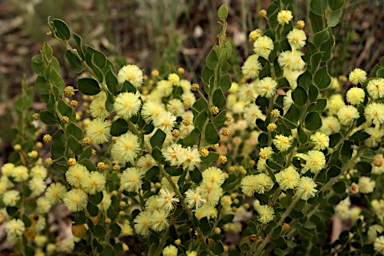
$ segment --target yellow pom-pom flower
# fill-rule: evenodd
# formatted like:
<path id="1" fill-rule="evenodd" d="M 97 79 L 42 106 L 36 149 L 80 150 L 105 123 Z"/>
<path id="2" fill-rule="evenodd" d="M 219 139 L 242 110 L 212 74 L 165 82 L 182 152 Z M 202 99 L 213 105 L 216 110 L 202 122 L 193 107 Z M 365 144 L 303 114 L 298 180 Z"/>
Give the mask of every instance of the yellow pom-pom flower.
<path id="1" fill-rule="evenodd" d="M 91 140 L 93 144 L 102 144 L 109 141 L 110 137 L 111 137 L 110 132 L 110 126 L 111 126 L 109 122 L 103 120 L 103 119 L 98 118 L 93 120 L 89 123 L 87 131 L 87 135 Z"/>
<path id="2" fill-rule="evenodd" d="M 72 190 L 71 190 L 65 194 L 63 200 L 65 205 L 70 211 L 75 212 L 81 211 L 85 209 L 87 205 L 88 201 L 88 199 L 87 195 L 83 190 L 79 189 L 74 189 Z"/>
<path id="3" fill-rule="evenodd" d="M 282 25 L 287 24 L 292 20 L 293 16 L 291 11 L 287 10 L 283 10 L 279 12 L 277 17 L 278 23 Z"/>
<path id="4" fill-rule="evenodd" d="M 122 164 L 124 164 L 127 162 L 133 162 L 140 150 L 139 138 L 131 132 L 128 132 L 124 134 L 120 136 L 119 136 L 115 144 L 113 144 L 111 151 L 112 158 L 116 161 Z"/>
<path id="5" fill-rule="evenodd" d="M 121 85 L 122 84 L 126 81 L 130 82 L 134 87 L 138 88 L 141 84 L 143 81 L 143 73 L 141 69 L 138 66 L 134 65 L 127 65 L 123 67 L 122 67 L 118 73 L 118 77 L 117 75 L 118 81 Z"/>
<path id="6" fill-rule="evenodd" d="M 116 97 L 114 105 L 114 109 L 118 115 L 124 118 L 124 119 L 128 119 L 137 114 L 140 109 L 141 105 L 141 102 L 138 95 L 134 94 L 130 92 L 125 92 L 121 93 Z"/>

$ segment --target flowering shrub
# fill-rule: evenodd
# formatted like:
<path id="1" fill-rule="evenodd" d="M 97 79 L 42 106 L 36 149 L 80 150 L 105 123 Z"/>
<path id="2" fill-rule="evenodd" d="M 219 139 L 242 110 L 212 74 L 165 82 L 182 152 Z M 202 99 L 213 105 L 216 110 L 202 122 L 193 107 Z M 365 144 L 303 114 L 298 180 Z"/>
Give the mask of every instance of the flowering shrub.
<path id="1" fill-rule="evenodd" d="M 71 31 L 63 21 L 57 19 L 49 20 L 50 35 L 66 45 L 65 59 L 71 71 L 79 74 L 77 89 L 66 85 L 59 74 L 60 66 L 49 44 L 44 44 L 40 54 L 32 58 L 32 67 L 37 75 L 36 88 L 47 107 L 35 115 L 30 112 L 34 91 L 23 84 L 24 93 L 15 105 L 21 118 L 14 142 L 15 152 L 1 170 L 0 192 L 3 196 L 0 205 L 8 240 L 20 255 L 51 255 L 57 252 L 84 255 L 120 255 L 127 250 L 146 255 L 219 255 L 226 252 L 230 255 L 296 255 L 365 254 L 384 253 L 384 234 L 382 188 L 375 183 L 381 183 L 384 164 L 381 145 L 384 119 L 384 68 L 379 64 L 369 74 L 358 68 L 349 73 L 349 80 L 330 77 L 327 68 L 334 42 L 331 28 L 337 24 L 344 0 L 327 1 L 312 0 L 310 17 L 313 34 L 308 41 L 302 20 L 294 22 L 291 0 L 272 1 L 268 10 L 259 12 L 267 21 L 266 30 L 253 30 L 249 36 L 254 48 L 254 54 L 248 57 L 242 66 L 243 77 L 242 81 L 232 81 L 228 61 L 232 51 L 231 43 L 226 40 L 227 7 L 223 5 L 218 12 L 221 28 L 217 43 L 209 53 L 201 77 L 201 86 L 183 79 L 183 69 L 162 76 L 155 69 L 148 78 L 137 65 L 129 64 L 117 71 L 111 61 L 101 52 L 83 44 L 80 36 Z M 73 218 L 70 237 L 58 228 L 51 214 L 68 208 Z M 332 241 L 329 234 L 331 219 L 334 215 L 349 222 L 350 226 Z M 33 142 L 41 132 L 31 125 L 34 118 L 34 124 L 45 129 L 42 141 L 51 148 L 47 156 L 43 156 L 43 144 Z M 127 245 L 129 236 L 134 237 L 133 249 Z M 78 93 L 83 94 L 84 104 L 78 105 Z M 344 96 L 341 88 L 351 85 Z M 355 205 L 356 198 L 360 198 L 360 208 Z"/>

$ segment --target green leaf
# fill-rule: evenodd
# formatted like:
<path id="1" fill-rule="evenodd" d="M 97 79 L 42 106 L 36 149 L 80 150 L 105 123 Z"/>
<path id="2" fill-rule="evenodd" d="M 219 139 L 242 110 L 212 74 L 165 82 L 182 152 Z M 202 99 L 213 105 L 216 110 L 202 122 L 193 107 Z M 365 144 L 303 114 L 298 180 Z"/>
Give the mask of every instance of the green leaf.
<path id="1" fill-rule="evenodd" d="M 346 142 L 345 140 L 341 149 L 340 154 L 346 157 L 346 158 L 350 158 L 352 156 L 353 150 L 352 145 L 353 145 L 352 141 L 346 140 Z"/>
<path id="2" fill-rule="evenodd" d="M 207 164 L 205 165 L 209 165 L 213 162 L 218 160 L 219 158 L 219 154 L 215 152 L 209 152 L 208 156 L 206 157 L 201 157 L 202 163 Z"/>
<path id="3" fill-rule="evenodd" d="M 69 28 L 65 22 L 59 19 L 53 19 L 52 21 L 56 29 L 56 34 L 60 39 L 65 40 L 69 40 L 71 35 L 70 29 Z"/>
<path id="4" fill-rule="evenodd" d="M 328 40 L 328 39 L 330 35 L 328 30 L 324 30 L 322 31 L 321 31 L 315 34 L 314 38 L 314 42 L 315 46 L 319 48 L 323 43 L 324 41 Z"/>
<path id="5" fill-rule="evenodd" d="M 107 98 L 105 104 L 106 109 L 108 112 L 112 112 L 114 109 L 114 99 L 112 95 L 108 93 L 107 96 Z"/>
<path id="6" fill-rule="evenodd" d="M 341 12 L 340 10 L 337 10 L 329 12 L 327 19 L 328 26 L 330 27 L 334 27 L 339 23 L 340 19 Z"/>
<path id="7" fill-rule="evenodd" d="M 94 229 L 94 233 L 95 237 L 96 237 L 100 238 L 105 236 L 106 235 L 106 231 L 104 227 L 102 225 L 98 224 L 99 225 L 96 225 Z"/>
<path id="8" fill-rule="evenodd" d="M 209 69 L 214 70 L 218 64 L 218 57 L 216 52 L 213 48 L 210 53 L 208 55 L 206 59 L 206 64 Z"/>
<path id="9" fill-rule="evenodd" d="M 358 171 L 363 174 L 367 174 L 371 173 L 372 169 L 372 165 L 370 163 L 364 162 L 360 162 L 355 165 L 355 166 Z"/>
<path id="10" fill-rule="evenodd" d="M 219 87 L 218 90 L 217 88 L 213 94 L 212 100 L 214 105 L 220 109 L 222 109 L 226 104 L 226 99 L 224 95 L 222 90 Z"/>
<path id="11" fill-rule="evenodd" d="M 298 138 L 300 143 L 303 144 L 307 142 L 309 137 L 306 132 L 305 132 L 301 126 L 300 124 L 298 127 Z"/>
<path id="12" fill-rule="evenodd" d="M 95 166 L 92 162 L 87 159 L 83 159 L 80 161 L 78 162 L 83 165 L 90 171 L 96 171 L 96 167 Z"/>
<path id="13" fill-rule="evenodd" d="M 311 71 L 311 73 L 314 73 L 317 69 L 322 59 L 323 55 L 321 52 L 318 52 L 314 54 L 310 57 Z"/>
<path id="14" fill-rule="evenodd" d="M 222 5 L 221 5 L 218 11 L 218 17 L 221 19 L 219 20 L 225 21 L 228 16 L 228 9 L 226 5 L 224 4 Z"/>
<path id="15" fill-rule="evenodd" d="M 42 50 L 46 57 L 50 58 L 52 56 L 53 52 L 53 51 L 51 47 L 48 43 L 45 42 L 43 45 Z"/>
<path id="16" fill-rule="evenodd" d="M 87 210 L 90 216 L 95 217 L 98 215 L 99 211 L 97 207 L 97 205 L 96 207 L 93 203 L 89 202 L 88 202 L 87 206 Z"/>
<path id="17" fill-rule="evenodd" d="M 195 128 L 190 133 L 190 134 L 183 139 L 183 145 L 186 146 L 191 146 L 195 145 L 198 141 L 199 138 L 201 134 L 201 131 L 199 129 Z"/>
<path id="18" fill-rule="evenodd" d="M 112 123 L 110 131 L 110 134 L 113 136 L 118 136 L 124 134 L 128 131 L 128 122 L 122 118 L 120 118 L 118 119 Z"/>
<path id="19" fill-rule="evenodd" d="M 323 0 L 311 0 L 310 5 L 311 11 L 315 14 L 321 16 L 323 15 L 327 7 L 327 1 Z"/>
<path id="20" fill-rule="evenodd" d="M 338 182 L 332 186 L 332 188 L 335 192 L 340 194 L 346 192 L 346 185 L 344 181 L 342 180 Z"/>
<path id="21" fill-rule="evenodd" d="M 78 35 L 75 33 L 73 33 L 73 39 L 75 40 L 77 47 L 78 48 L 76 48 L 81 58 L 84 60 L 85 57 L 84 52 L 82 46 L 82 38 Z"/>
<path id="22" fill-rule="evenodd" d="M 109 70 L 106 74 L 105 78 L 108 89 L 113 95 L 117 95 L 117 89 L 118 81 L 116 77 L 113 73 L 111 69 L 109 69 Z"/>
<path id="23" fill-rule="evenodd" d="M 199 224 L 199 226 L 204 234 L 208 234 L 211 230 L 212 228 L 207 218 L 208 217 L 203 217 L 205 218 L 200 219 Z"/>
<path id="24" fill-rule="evenodd" d="M 164 168 L 166 172 L 172 176 L 179 176 L 183 173 L 183 169 L 182 168 L 178 168 L 170 166 L 165 166 Z"/>
<path id="25" fill-rule="evenodd" d="M 50 74 L 49 80 L 58 88 L 58 94 L 55 95 L 57 98 L 59 93 L 60 94 L 64 91 L 65 87 L 65 84 L 61 77 L 55 69 L 53 69 Z"/>
<path id="26" fill-rule="evenodd" d="M 196 116 L 193 123 L 194 123 L 195 128 L 196 128 L 200 131 L 202 131 L 205 123 L 208 118 L 208 113 L 206 111 L 202 111 L 201 113 Z"/>
<path id="27" fill-rule="evenodd" d="M 110 229 L 111 231 L 109 235 L 111 236 L 109 237 L 118 237 L 120 235 L 121 231 L 121 230 L 120 226 L 116 223 L 115 223 L 109 227 L 111 228 Z"/>
<path id="28" fill-rule="evenodd" d="M 215 144 L 219 142 L 220 141 L 220 137 L 214 124 L 210 122 L 210 123 L 207 124 L 205 132 L 205 140 L 210 144 Z"/>
<path id="29" fill-rule="evenodd" d="M 319 113 L 315 112 L 312 112 L 308 113 L 305 119 L 305 125 L 306 129 L 310 130 L 311 131 L 315 131 L 319 129 L 322 125 L 322 121 L 320 116 Z"/>
<path id="30" fill-rule="evenodd" d="M 80 143 L 78 142 L 74 136 L 70 135 L 68 139 L 68 145 L 71 150 L 77 155 L 80 155 L 82 152 L 82 147 Z"/>
<path id="31" fill-rule="evenodd" d="M 35 81 L 37 91 L 41 94 L 49 94 L 51 87 L 49 82 L 42 76 L 38 76 L 36 79 L 36 83 Z"/>
<path id="32" fill-rule="evenodd" d="M 25 214 L 23 214 L 22 217 L 22 221 L 23 221 L 26 228 L 29 228 L 30 227 L 32 223 L 30 218 Z"/>
<path id="33" fill-rule="evenodd" d="M 317 226 L 316 224 L 308 220 L 306 221 L 305 222 L 303 226 L 305 228 L 311 230 L 311 229 L 315 229 Z"/>
<path id="34" fill-rule="evenodd" d="M 308 108 L 307 111 L 310 112 L 315 112 L 322 113 L 324 110 L 327 104 L 327 103 L 326 99 L 317 99 L 317 101 L 316 102 L 311 104 Z"/>
<path id="35" fill-rule="evenodd" d="M 269 106 L 269 102 L 268 98 L 260 96 L 257 97 L 255 102 L 257 106 L 259 106 L 261 110 L 264 110 L 268 108 Z"/>
<path id="36" fill-rule="evenodd" d="M 89 201 L 96 205 L 97 205 L 102 201 L 103 197 L 103 192 L 98 192 L 94 195 L 90 195 L 89 197 Z"/>
<path id="37" fill-rule="evenodd" d="M 166 137 L 166 135 L 162 130 L 158 129 L 155 133 L 150 139 L 150 143 L 154 149 L 155 146 L 156 147 L 161 147 Z"/>
<path id="38" fill-rule="evenodd" d="M 41 55 L 36 55 L 38 56 L 34 56 L 31 60 L 31 67 L 34 72 L 39 75 L 42 75 L 44 73 L 45 65 L 43 62 Z"/>
<path id="39" fill-rule="evenodd" d="M 135 94 L 137 90 L 136 89 L 130 82 L 126 81 L 125 81 L 122 86 L 121 88 L 121 92 L 131 92 Z"/>
<path id="40" fill-rule="evenodd" d="M 222 75 L 219 80 L 218 85 L 222 90 L 224 92 L 228 91 L 230 88 L 232 84 L 232 82 L 230 76 L 227 74 L 223 75 Z"/>
<path id="41" fill-rule="evenodd" d="M 300 111 L 298 107 L 297 107 L 293 104 L 288 111 L 284 116 L 284 124 L 288 127 L 286 128 L 292 129 L 296 128 L 296 126 L 300 116 Z"/>
<path id="42" fill-rule="evenodd" d="M 208 104 L 206 100 L 202 97 L 203 98 L 198 99 L 193 105 L 192 109 L 199 113 L 200 112 L 205 111 L 203 110 L 208 110 Z M 195 116 L 196 116 L 195 112 L 194 115 Z"/>
<path id="43" fill-rule="evenodd" d="M 333 178 L 338 176 L 341 172 L 341 171 L 340 167 L 336 166 L 331 166 L 327 172 L 327 177 L 329 178 Z"/>
<path id="44" fill-rule="evenodd" d="M 274 230 L 272 234 L 272 239 L 276 239 L 279 238 L 282 232 L 282 226 L 280 225 L 281 226 L 277 226 Z"/>
<path id="45" fill-rule="evenodd" d="M 311 102 L 315 102 L 318 96 L 319 92 L 317 88 L 318 87 L 316 87 L 311 84 L 309 86 L 309 101 Z"/>
<path id="46" fill-rule="evenodd" d="M 327 66 L 324 66 L 318 70 L 317 71 L 315 74 L 314 78 L 314 82 L 317 87 L 321 90 L 326 88 L 330 85 L 331 81 L 331 79 L 330 75 L 329 75 L 327 70 Z"/>
<path id="47" fill-rule="evenodd" d="M 98 94 L 101 90 L 98 82 L 95 80 L 91 78 L 81 78 L 79 79 L 78 80 L 78 87 L 79 91 L 85 95 L 94 95 Z"/>
<path id="48" fill-rule="evenodd" d="M 72 135 L 78 140 L 81 140 L 83 135 L 82 129 L 75 124 L 73 123 L 71 123 L 67 125 L 66 130 L 67 134 Z"/>
<path id="49" fill-rule="evenodd" d="M 191 171 L 190 170 L 190 175 L 193 182 L 197 184 L 199 184 L 200 183 L 202 179 L 202 175 L 200 170 L 196 167 L 195 168 L 195 169 Z"/>
<path id="50" fill-rule="evenodd" d="M 65 116 L 69 117 L 71 121 L 75 121 L 75 113 L 72 107 L 68 106 L 63 100 L 59 100 L 58 103 L 58 109 L 59 113 L 63 116 Z"/>
<path id="51" fill-rule="evenodd" d="M 71 71 L 75 73 L 79 73 L 84 70 L 83 69 L 82 64 L 80 60 L 71 50 L 67 50 L 65 54 L 65 58 L 68 64 Z"/>
<path id="52" fill-rule="evenodd" d="M 298 86 L 299 86 L 305 89 L 308 89 L 312 81 L 312 76 L 311 74 L 308 70 L 302 74 L 298 77 L 297 82 Z"/>
<path id="53" fill-rule="evenodd" d="M 324 26 L 323 21 L 323 17 L 315 14 L 313 11 L 310 11 L 309 18 L 310 20 L 313 33 L 316 33 L 322 30 L 323 30 Z M 317 0 L 320 1 L 325 1 L 323 0 Z"/>
<path id="54" fill-rule="evenodd" d="M 307 102 L 308 97 L 306 91 L 302 87 L 298 86 L 297 87 L 292 93 L 292 98 L 295 103 L 299 106 L 304 106 Z"/>
<path id="55" fill-rule="evenodd" d="M 40 118 L 44 124 L 49 125 L 54 125 L 58 123 L 58 122 L 57 118 L 55 114 L 50 112 L 46 110 L 44 110 L 40 112 Z"/>
<path id="56" fill-rule="evenodd" d="M 74 217 L 74 222 L 79 225 L 86 223 L 86 216 L 84 211 L 79 211 L 81 212 L 77 212 L 73 213 Z"/>
<path id="57" fill-rule="evenodd" d="M 223 125 L 226 120 L 226 110 L 222 110 L 217 116 L 215 116 L 213 120 L 212 119 L 212 123 L 216 126 L 214 127 L 219 127 Z"/>
<path id="58" fill-rule="evenodd" d="M 328 2 L 327 0 L 328 4 L 332 11 L 335 11 L 341 9 L 345 3 L 345 0 L 328 0 Z"/>
<path id="59" fill-rule="evenodd" d="M 157 147 L 152 150 L 152 155 L 155 160 L 161 163 L 164 163 L 165 161 L 163 156 L 159 148 L 157 148 Z"/>

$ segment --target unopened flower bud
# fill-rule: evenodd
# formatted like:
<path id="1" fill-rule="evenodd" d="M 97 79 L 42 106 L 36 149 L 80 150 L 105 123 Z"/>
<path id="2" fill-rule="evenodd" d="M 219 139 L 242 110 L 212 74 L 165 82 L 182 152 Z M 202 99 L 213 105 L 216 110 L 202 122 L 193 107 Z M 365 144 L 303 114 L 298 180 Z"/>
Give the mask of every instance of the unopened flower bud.
<path id="1" fill-rule="evenodd" d="M 98 162 L 97 164 L 97 168 L 100 169 L 104 169 L 105 165 L 103 162 Z"/>
<path id="2" fill-rule="evenodd" d="M 228 128 L 224 128 L 221 133 L 223 136 L 228 136 L 229 134 L 229 129 Z"/>
<path id="3" fill-rule="evenodd" d="M 204 148 L 200 150 L 200 155 L 203 157 L 207 157 L 209 153 L 209 151 L 205 148 Z"/>
<path id="4" fill-rule="evenodd" d="M 172 136 L 176 138 L 180 135 L 180 131 L 178 129 L 174 129 L 172 132 Z"/>
<path id="5" fill-rule="evenodd" d="M 50 157 L 45 159 L 45 163 L 47 166 L 51 166 L 53 163 L 52 157 L 51 159 Z"/>
<path id="6" fill-rule="evenodd" d="M 249 39 L 250 41 L 254 41 L 259 37 L 261 36 L 261 32 L 260 29 L 256 29 L 252 31 L 251 31 L 249 35 Z"/>
<path id="7" fill-rule="evenodd" d="M 64 90 L 64 94 L 66 97 L 70 97 L 74 95 L 74 88 L 71 86 L 66 86 Z"/>
<path id="8" fill-rule="evenodd" d="M 86 137 L 83 139 L 83 143 L 87 145 L 90 145 L 91 143 L 91 138 L 90 137 Z"/>
<path id="9" fill-rule="evenodd" d="M 197 83 L 193 83 L 191 87 L 192 92 L 193 91 L 197 91 L 199 89 L 199 85 Z"/>
<path id="10" fill-rule="evenodd" d="M 70 105 L 70 106 L 74 108 L 77 107 L 78 103 L 76 100 L 71 100 Z"/>
<path id="11" fill-rule="evenodd" d="M 352 194 L 356 194 L 359 193 L 359 188 L 358 184 L 354 183 L 353 182 L 349 188 L 349 192 Z"/>
<path id="12" fill-rule="evenodd" d="M 179 67 L 177 71 L 178 71 L 179 74 L 184 74 L 185 72 L 184 68 L 180 67 Z"/>
<path id="13" fill-rule="evenodd" d="M 37 158 L 39 155 L 37 151 L 34 150 L 28 153 L 29 158 L 30 157 L 33 158 Z"/>
<path id="14" fill-rule="evenodd" d="M 287 231 L 290 227 L 291 226 L 287 223 L 283 223 L 282 227 L 283 231 Z"/>
<path id="15" fill-rule="evenodd" d="M 272 123 L 268 124 L 267 128 L 269 132 L 273 132 L 277 129 L 277 125 L 275 123 Z"/>
<path id="16" fill-rule="evenodd" d="M 43 137 L 43 141 L 46 142 L 51 142 L 52 140 L 52 136 L 49 134 L 45 134 Z"/>
<path id="17" fill-rule="evenodd" d="M 259 15 L 262 17 L 266 17 L 267 13 L 267 11 L 263 9 L 259 11 Z"/>
<path id="18" fill-rule="evenodd" d="M 69 166 L 74 166 L 76 163 L 76 159 L 72 158 L 69 158 L 68 163 Z"/>
<path id="19" fill-rule="evenodd" d="M 61 117 L 61 121 L 63 124 L 67 124 L 69 122 L 69 118 L 67 116 L 63 116 Z"/>
<path id="20" fill-rule="evenodd" d="M 227 157 L 222 155 L 219 157 L 219 160 L 222 165 L 223 164 L 227 163 Z"/>
<path id="21" fill-rule="evenodd" d="M 305 22 L 303 20 L 299 20 L 299 22 L 298 20 L 296 25 L 298 29 L 303 29 L 305 25 Z"/>
<path id="22" fill-rule="evenodd" d="M 280 115 L 280 111 L 277 109 L 273 109 L 271 112 L 271 116 L 275 118 L 278 118 Z"/>
<path id="23" fill-rule="evenodd" d="M 219 112 L 219 108 L 215 106 L 212 106 L 211 108 L 211 112 L 213 115 L 217 115 Z"/>
<path id="24" fill-rule="evenodd" d="M 188 118 L 184 118 L 182 122 L 185 126 L 189 126 L 191 124 L 191 120 Z"/>
<path id="25" fill-rule="evenodd" d="M 232 120 L 232 116 L 228 114 L 226 114 L 226 120 L 227 122 L 231 122 Z"/>

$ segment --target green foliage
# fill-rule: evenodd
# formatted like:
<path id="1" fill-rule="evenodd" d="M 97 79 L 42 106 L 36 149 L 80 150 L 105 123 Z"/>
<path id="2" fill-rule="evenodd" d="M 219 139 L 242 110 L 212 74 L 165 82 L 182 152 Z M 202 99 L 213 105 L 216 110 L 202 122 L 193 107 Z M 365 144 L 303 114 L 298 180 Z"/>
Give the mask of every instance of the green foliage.
<path id="1" fill-rule="evenodd" d="M 309 14 L 313 35 L 297 40 L 290 37 L 291 33 L 303 31 L 301 22 L 295 26 L 290 17 L 294 2 L 273 0 L 266 13 L 267 22 L 261 32 L 253 31 L 250 38 L 254 43 L 255 54 L 242 67 L 244 78 L 239 80 L 232 69 L 231 61 L 233 46 L 226 38 L 228 8 L 224 4 L 218 11 L 221 28 L 217 42 L 207 56 L 201 76 L 201 86 L 185 80 L 181 69 L 160 75 L 154 71 L 146 80 L 141 69 L 134 65 L 126 65 L 117 72 L 112 61 L 102 52 L 82 43 L 82 38 L 71 30 L 64 21 L 57 19 L 48 20 L 52 36 L 65 46 L 64 58 L 72 72 L 79 73 L 76 88 L 66 86 L 60 74 L 60 65 L 51 46 L 44 43 L 39 55 L 32 58 L 32 68 L 37 75 L 35 86 L 47 107 L 33 117 L 50 126 L 42 139 L 50 149 L 43 166 L 38 151 L 42 145 L 35 145 L 36 136 L 40 136 L 32 126 L 32 114 L 29 110 L 33 102 L 33 90 L 23 83 L 23 93 L 14 106 L 24 122 L 17 127 L 18 134 L 13 145 L 16 151 L 11 158 L 16 167 L 7 175 L 6 166 L 1 170 L 20 198 L 9 203 L 8 185 L 3 180 L 4 194 L 0 204 L 11 218 L 20 219 L 29 230 L 21 233 L 15 249 L 21 255 L 35 254 L 29 232 L 36 225 L 32 212 L 47 217 L 50 209 L 44 211 L 44 202 L 56 201 L 51 192 L 34 184 L 39 168 L 45 168 L 50 181 L 63 185 L 60 198 L 72 213 L 73 220 L 72 233 L 80 238 L 70 252 L 81 255 L 123 255 L 125 236 L 132 235 L 135 243 L 133 254 L 161 255 L 174 244 L 181 256 L 194 251 L 200 255 L 221 255 L 227 250 L 223 243 L 230 232 L 240 233 L 239 243 L 232 247 L 228 255 L 306 255 L 324 255 L 355 251 L 372 253 L 375 249 L 367 245 L 367 229 L 371 224 L 383 222 L 374 205 L 380 205 L 381 201 L 369 203 L 370 199 L 381 198 L 382 188 L 373 188 L 375 183 L 380 184 L 381 141 L 372 134 L 381 130 L 382 119 L 369 120 L 369 105 L 382 104 L 381 95 L 374 97 L 368 81 L 357 71 L 350 76 L 355 76 L 364 92 L 363 99 L 356 105 L 348 94 L 346 104 L 355 106 L 360 118 L 338 110 L 344 106 L 343 97 L 333 96 L 339 90 L 328 69 L 335 43 L 332 27 L 337 25 L 345 2 L 311 0 Z M 357 188 L 368 196 L 360 218 L 353 216 L 348 204 L 346 210 L 353 218 L 351 230 L 342 233 L 337 241 L 330 244 L 327 236 L 331 218 L 348 202 L 349 193 L 357 193 Z M 382 62 L 371 72 L 373 77 L 382 77 Z M 83 104 L 78 104 L 76 92 L 83 94 Z M 27 168 L 27 178 L 22 172 L 21 164 Z"/>

